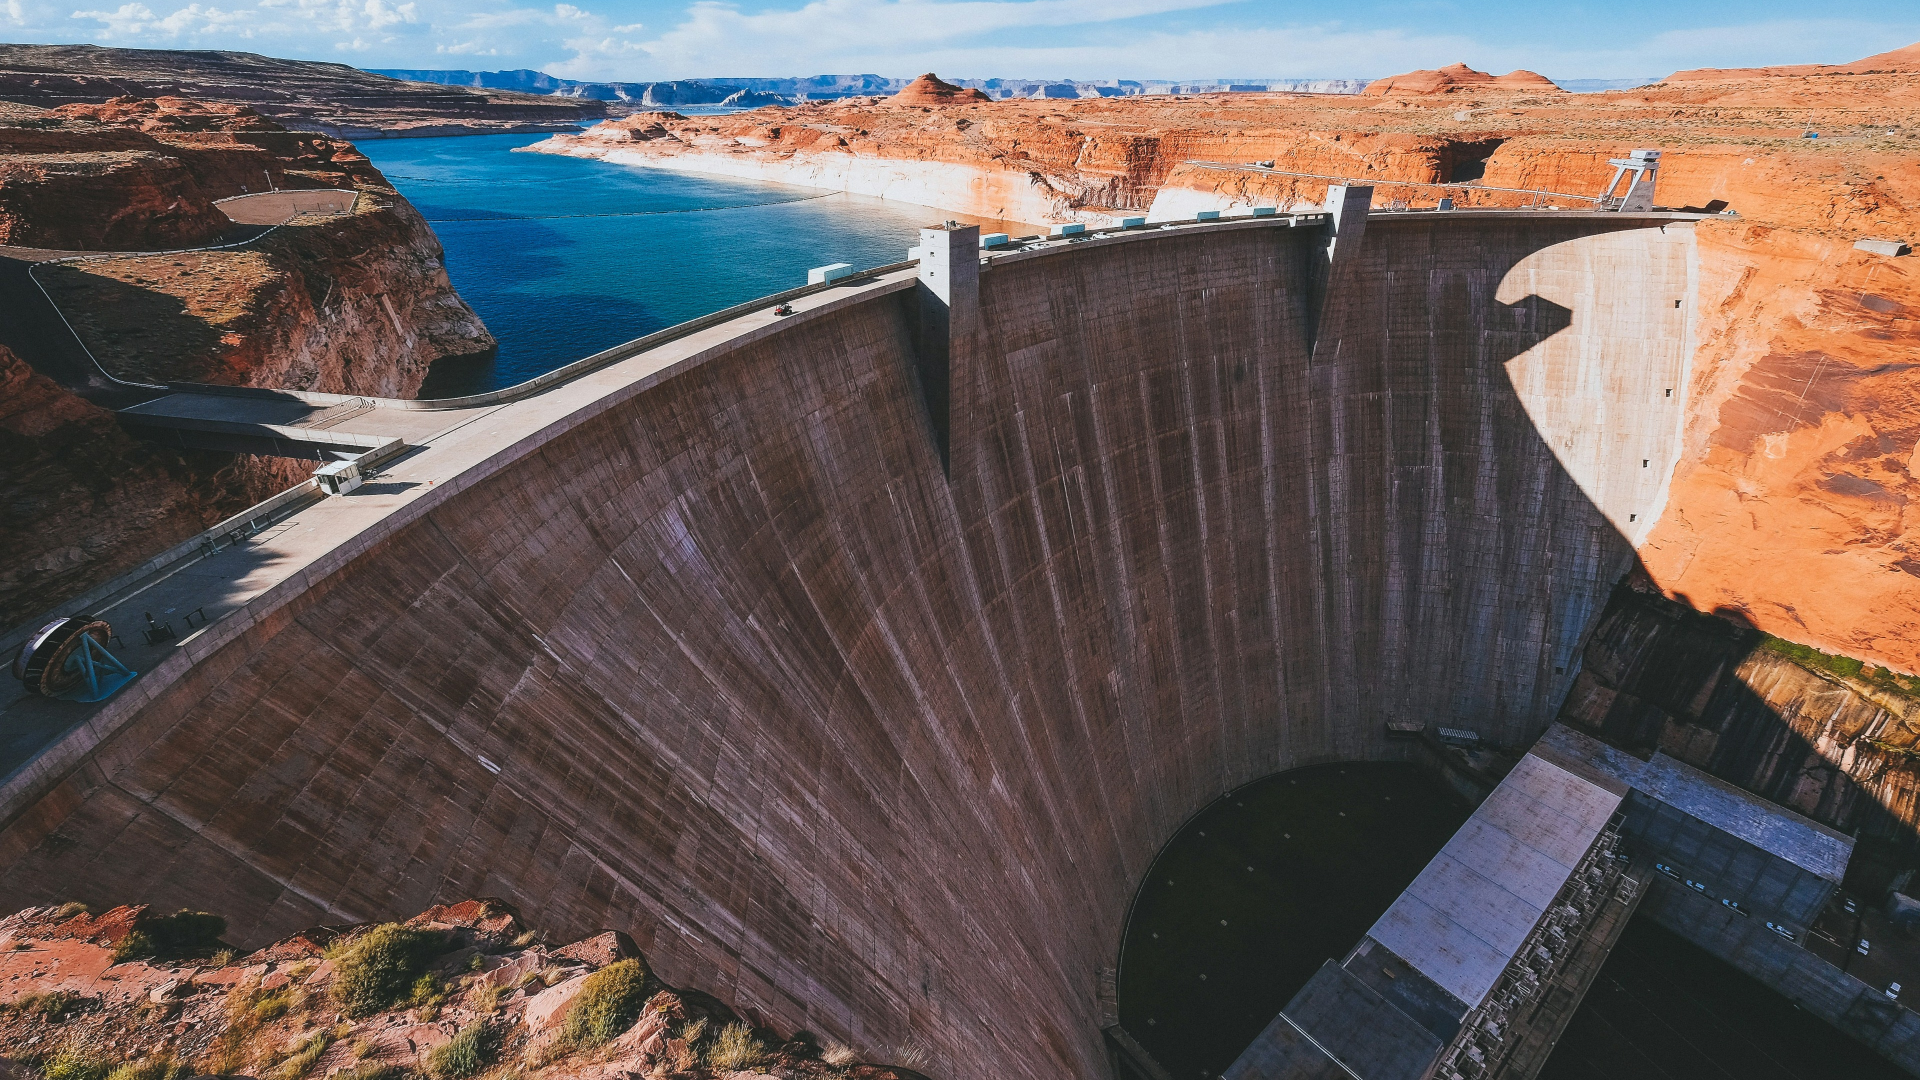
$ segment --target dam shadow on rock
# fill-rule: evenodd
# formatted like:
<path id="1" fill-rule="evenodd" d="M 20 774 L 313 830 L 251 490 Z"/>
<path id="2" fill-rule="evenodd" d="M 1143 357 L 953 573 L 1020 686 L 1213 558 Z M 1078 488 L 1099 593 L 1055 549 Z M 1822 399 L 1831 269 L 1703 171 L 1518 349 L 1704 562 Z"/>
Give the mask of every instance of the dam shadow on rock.
<path id="1" fill-rule="evenodd" d="M 1561 712 L 1560 720 L 1643 758 L 1661 752 L 1856 839 L 1855 855 L 1848 868 L 1847 887 L 1870 897 L 1886 893 L 1903 871 L 1920 866 L 1920 851 L 1911 756 L 1879 737 L 1898 732 L 1902 694 L 1860 676 L 1865 666 L 1769 640 L 1736 608 L 1699 612 L 1683 593 L 1668 600 L 1638 568 L 1611 596 L 1584 649 L 1584 667 Z"/>
<path id="2" fill-rule="evenodd" d="M 952 372 L 952 478 L 944 473 L 914 381 L 915 294 L 883 284 L 543 426 L 473 484 L 444 482 L 399 522 L 127 713 L 71 772 L 55 779 L 0 832 L 0 903 L 140 900 L 224 912 L 237 943 L 262 942 L 309 925 L 407 915 L 446 898 L 499 895 L 562 935 L 622 927 L 675 984 L 703 987 L 775 1027 L 823 1032 L 883 1061 L 910 1037 L 931 1052 L 923 1072 L 953 1080 L 1105 1075 L 1098 986 L 1116 954 L 1129 902 L 1166 837 L 1223 791 L 1302 764 L 1404 757 L 1391 732 L 1442 723 L 1522 746 L 1552 721 L 1575 675 L 1583 635 L 1632 559 L 1633 534 L 1657 515 L 1678 445 L 1690 341 L 1691 227 L 1611 216 L 1383 216 L 1330 281 L 1317 343 L 1306 334 L 1320 236 L 1266 224 L 1132 236 L 994 264 L 981 278 L 979 347 Z"/>

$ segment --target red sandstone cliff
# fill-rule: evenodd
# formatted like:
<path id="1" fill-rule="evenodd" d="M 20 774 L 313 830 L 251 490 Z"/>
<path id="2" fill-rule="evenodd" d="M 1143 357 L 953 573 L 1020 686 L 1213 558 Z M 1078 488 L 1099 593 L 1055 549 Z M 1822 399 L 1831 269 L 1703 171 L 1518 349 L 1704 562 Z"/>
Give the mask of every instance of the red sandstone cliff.
<path id="1" fill-rule="evenodd" d="M 1859 839 L 1849 871 L 1849 886 L 1871 894 L 1883 891 L 1902 866 L 1912 866 L 1920 803 L 1920 682 L 1829 657 L 1817 657 L 1662 600 L 1646 577 L 1636 574 L 1615 595 L 1588 635 L 1582 669 L 1561 710 L 1559 719 L 1643 755 L 1660 750 Z"/>
<path id="2" fill-rule="evenodd" d="M 403 924 L 316 927 L 241 957 L 218 942 L 224 921 L 201 912 L 170 916 L 143 906 L 121 906 L 94 916 L 78 905 L 30 908 L 0 920 L 0 1044 L 9 1068 L 35 1067 L 43 1074 L 127 1065 L 151 1071 L 134 1075 L 232 1075 L 380 1080 L 422 1075 L 442 1080 L 525 1071 L 549 1080 L 676 1079 L 727 1075 L 768 1080 L 918 1080 L 915 1071 L 861 1063 L 858 1051 L 801 1032 L 786 1038 L 703 993 L 667 985 L 625 933 L 609 931 L 561 947 L 545 944 L 500 900 L 437 905 Z M 391 946 L 378 956 L 355 947 L 376 935 Z"/>
<path id="3" fill-rule="evenodd" d="M 487 350 L 494 340 L 450 286 L 432 229 L 350 143 L 283 129 L 242 107 L 177 100 L 121 100 L 42 111 L 13 106 L 0 115 L 0 243 L 66 251 L 119 251 L 111 257 L 40 265 L 34 274 L 93 355 L 117 377 L 146 382 L 193 381 L 404 397 L 414 395 L 435 360 Z M 182 455 L 129 438 L 107 415 L 46 378 L 29 379 L 29 364 L 56 372 L 53 351 L 67 346 L 65 326 L 49 313 L 38 324 L 0 320 L 13 336 L 14 379 L 45 405 L 13 412 L 9 480 L 32 492 L 33 514 L 8 516 L 0 537 L 25 556 L 0 573 L 0 624 L 31 617 L 304 476 L 312 465 L 277 459 Z M 137 254 L 260 233 L 259 227 L 241 231 L 214 201 L 269 188 L 350 190 L 351 212 L 332 216 L 300 217 L 242 246 L 166 254 Z M 22 311 L 40 308 L 22 271 L 9 278 Z M 50 252 L 0 248 L 0 255 L 43 260 Z"/>

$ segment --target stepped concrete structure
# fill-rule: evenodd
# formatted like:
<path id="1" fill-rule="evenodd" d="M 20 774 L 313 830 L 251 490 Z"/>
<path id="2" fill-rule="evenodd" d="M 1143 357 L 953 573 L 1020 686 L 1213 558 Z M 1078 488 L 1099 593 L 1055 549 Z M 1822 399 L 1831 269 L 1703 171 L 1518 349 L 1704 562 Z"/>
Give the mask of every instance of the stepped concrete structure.
<path id="1" fill-rule="evenodd" d="M 1260 218 L 1078 238 L 977 258 L 956 233 L 942 249 L 972 273 L 950 276 L 948 348 L 931 356 L 925 266 L 837 282 L 794 300 L 790 317 L 756 309 L 520 398 L 476 404 L 407 430 L 410 450 L 368 483 L 102 609 L 120 625 L 196 605 L 212 620 L 182 638 L 127 650 L 143 677 L 105 705 L 6 700 L 4 719 L 39 733 L 15 746 L 0 800 L 0 904 L 125 898 L 225 911 L 236 942 L 257 943 L 311 924 L 408 915 L 439 899 L 496 894 L 543 916 L 557 935 L 626 927 L 675 982 L 708 987 L 768 1023 L 816 1031 L 883 1055 L 910 1034 L 952 1080 L 1109 1075 L 1096 997 L 1134 890 L 1166 836 L 1221 791 L 1295 765 L 1407 755 L 1395 733 L 1438 723 L 1524 746 L 1548 726 L 1575 676 L 1580 639 L 1661 509 L 1681 438 L 1696 266 L 1691 216 L 1494 211 L 1374 215 L 1361 227 L 1348 203 L 1331 244 L 1326 218 Z M 407 409 L 385 403 L 324 430 L 376 434 Z"/>
<path id="2" fill-rule="evenodd" d="M 1761 980 L 1913 1073 L 1920 1073 L 1919 1022 L 1882 992 L 1798 947 L 1841 882 L 1853 848 L 1853 839 L 1657 752 L 1645 760 L 1556 723 L 1480 803 L 1475 813 L 1341 961 L 1327 961 L 1225 1073 L 1225 1080 L 1302 1080 L 1360 1075 L 1372 1080 L 1528 1080 L 1537 1075 L 1631 916 L 1651 895 L 1654 918 Z M 1726 932 L 1736 923 L 1763 929 L 1756 933 Z M 1685 910 L 1697 899 L 1715 906 Z"/>

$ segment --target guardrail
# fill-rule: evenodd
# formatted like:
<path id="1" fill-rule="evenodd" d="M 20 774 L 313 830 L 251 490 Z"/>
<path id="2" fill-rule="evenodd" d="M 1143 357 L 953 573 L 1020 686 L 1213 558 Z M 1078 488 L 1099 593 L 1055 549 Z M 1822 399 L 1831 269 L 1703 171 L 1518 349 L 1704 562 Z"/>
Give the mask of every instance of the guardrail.
<path id="1" fill-rule="evenodd" d="M 511 387 L 460 397 L 432 399 L 369 398 L 380 408 L 411 411 L 438 411 L 486 407 L 520 400 L 667 343 L 766 308 L 823 291 L 862 283 L 877 276 L 913 268 L 918 262 L 906 261 L 865 270 L 833 281 L 807 285 L 748 301 L 644 336 L 581 359 Z M 168 387 L 174 391 L 244 397 L 296 398 L 307 403 L 332 406 L 352 401 L 359 395 L 340 395 L 191 383 L 170 383 Z"/>

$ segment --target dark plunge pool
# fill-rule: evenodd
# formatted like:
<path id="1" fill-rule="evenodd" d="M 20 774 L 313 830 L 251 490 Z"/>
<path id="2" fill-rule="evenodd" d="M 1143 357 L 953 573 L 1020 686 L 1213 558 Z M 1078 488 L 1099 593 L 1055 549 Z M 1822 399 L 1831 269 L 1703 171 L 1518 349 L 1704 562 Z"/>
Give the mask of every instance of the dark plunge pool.
<path id="1" fill-rule="evenodd" d="M 1346 763 L 1303 768 L 1261 779 L 1222 796 L 1187 823 L 1159 854 L 1132 905 L 1123 946 L 1117 987 L 1121 1023 L 1175 1078 L 1218 1077 L 1326 960 L 1344 955 L 1471 814 L 1469 806 L 1414 765 L 1399 763 Z"/>

